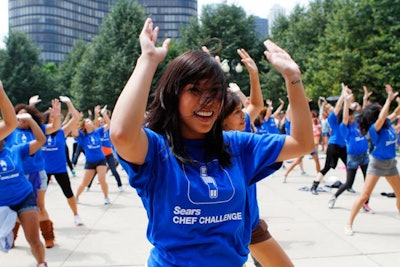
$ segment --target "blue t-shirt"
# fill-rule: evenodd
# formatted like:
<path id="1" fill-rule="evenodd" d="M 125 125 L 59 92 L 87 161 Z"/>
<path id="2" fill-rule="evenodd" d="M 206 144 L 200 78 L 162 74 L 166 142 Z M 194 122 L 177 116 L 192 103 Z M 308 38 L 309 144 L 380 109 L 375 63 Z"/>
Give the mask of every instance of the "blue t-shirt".
<path id="1" fill-rule="evenodd" d="M 79 135 L 77 138 L 78 144 L 84 149 L 85 153 L 86 161 L 89 162 L 93 163 L 98 162 L 105 159 L 105 157 L 102 150 L 101 149 L 102 145 L 101 138 L 103 136 L 104 132 L 104 127 L 102 126 L 96 129 L 90 133 L 86 134 L 85 135 L 83 131 L 79 131 Z"/>
<path id="2" fill-rule="evenodd" d="M 353 155 L 360 155 L 366 153 L 368 150 L 368 141 L 365 136 L 362 135 L 359 130 L 355 123 L 346 125 L 342 122 L 339 128 L 341 132 L 341 135 L 345 138 L 347 155 L 348 154 Z"/>
<path id="3" fill-rule="evenodd" d="M 270 118 L 266 121 L 265 119 L 262 124 L 263 124 L 265 129 L 266 129 L 268 133 L 275 134 L 280 134 L 280 132 L 277 126 L 274 118 L 272 117 L 268 117 Z"/>
<path id="4" fill-rule="evenodd" d="M 249 252 L 248 247 L 250 236 L 250 212 L 247 208 L 247 188 L 270 174 L 271 167 L 275 162 L 284 144 L 285 136 L 281 135 L 261 135 L 232 131 L 223 133 L 225 142 L 230 148 L 232 167 L 221 167 L 217 159 L 204 161 L 205 146 L 203 140 L 186 140 L 188 154 L 196 161 L 194 165 L 179 163 L 172 154 L 165 138 L 149 129 L 145 128 L 149 143 L 148 152 L 144 163 L 140 166 L 129 163 L 121 159 L 121 164 L 128 173 L 130 185 L 136 189 L 146 210 L 149 221 L 147 232 L 147 238 L 154 246 L 148 260 L 148 266 L 211 266 L 241 266 L 245 263 Z"/>
<path id="5" fill-rule="evenodd" d="M 109 129 L 106 131 L 104 131 L 102 138 L 101 136 L 102 147 L 113 148 L 113 146 L 110 139 L 109 132 L 110 132 Z"/>
<path id="6" fill-rule="evenodd" d="M 44 170 L 45 166 L 43 155 L 41 149 L 40 149 L 32 155 L 28 157 L 22 162 L 24 171 L 26 175 Z M 36 139 L 31 129 L 24 129 L 16 128 L 6 139 L 6 145 L 10 147 L 14 145 L 28 143 L 31 141 Z M 47 125 L 48 124 L 44 124 L 40 126 L 44 134 L 45 133 Z"/>
<path id="7" fill-rule="evenodd" d="M 61 129 L 54 134 L 46 135 L 46 142 L 41 148 L 43 155 L 45 163 L 45 169 L 46 173 L 63 173 L 67 172 L 66 163 L 67 162 L 65 149 L 66 141 L 65 135 L 63 130 Z"/>
<path id="8" fill-rule="evenodd" d="M 329 114 L 328 118 L 328 122 L 331 130 L 331 132 L 330 136 L 328 140 L 328 145 L 330 144 L 334 144 L 339 146 L 341 147 L 345 147 L 345 140 L 341 133 L 340 129 L 339 131 L 339 127 L 338 118 L 333 111 Z"/>
<path id="9" fill-rule="evenodd" d="M 244 131 L 247 132 L 252 132 L 250 117 L 250 115 L 246 112 L 244 112 L 245 116 L 245 123 L 246 125 Z"/>
<path id="10" fill-rule="evenodd" d="M 369 131 L 370 138 L 373 144 L 374 144 L 374 148 L 371 154 L 374 158 L 381 160 L 385 160 L 392 159 L 396 157 L 396 135 L 395 131 L 387 119 L 388 128 L 382 128 L 376 133 L 375 127 L 375 123 L 370 126 Z"/>
<path id="11" fill-rule="evenodd" d="M 29 143 L 24 143 L 26 144 L 15 145 L 11 147 L 4 147 L 0 153 L 0 206 L 10 206 L 19 204 L 22 201 L 33 191 L 32 185 L 24 175 L 22 164 L 23 160 L 26 160 L 29 156 Z"/>
<path id="12" fill-rule="evenodd" d="M 289 119 L 286 119 L 285 122 L 285 127 L 286 135 L 290 135 L 291 121 L 290 123 Z"/>

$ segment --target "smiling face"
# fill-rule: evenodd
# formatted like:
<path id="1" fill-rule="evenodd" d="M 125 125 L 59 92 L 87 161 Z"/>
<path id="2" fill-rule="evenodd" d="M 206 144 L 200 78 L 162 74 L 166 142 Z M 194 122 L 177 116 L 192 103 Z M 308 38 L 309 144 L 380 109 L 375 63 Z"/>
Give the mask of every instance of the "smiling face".
<path id="1" fill-rule="evenodd" d="M 245 130 L 246 123 L 245 122 L 245 115 L 242 109 L 242 105 L 240 104 L 235 107 L 235 108 L 232 113 L 229 114 L 223 121 L 223 128 L 225 131 L 236 130 L 241 131 Z"/>
<path id="2" fill-rule="evenodd" d="M 183 137 L 190 139 L 197 139 L 204 138 L 213 126 L 220 112 L 222 103 L 222 92 L 221 88 L 215 85 L 207 85 L 204 80 L 198 84 L 189 84 L 184 87 L 179 96 L 179 111 L 181 123 L 180 129 Z"/>

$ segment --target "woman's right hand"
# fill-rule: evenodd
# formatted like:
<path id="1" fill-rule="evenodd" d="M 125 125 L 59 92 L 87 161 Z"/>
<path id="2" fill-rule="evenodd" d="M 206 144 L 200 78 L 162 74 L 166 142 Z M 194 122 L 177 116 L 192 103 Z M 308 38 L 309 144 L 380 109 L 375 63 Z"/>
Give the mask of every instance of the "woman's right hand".
<path id="1" fill-rule="evenodd" d="M 158 27 L 152 28 L 154 27 L 153 22 L 151 18 L 147 18 L 144 24 L 144 26 L 139 37 L 142 52 L 142 56 L 146 56 L 159 63 L 164 60 L 167 54 L 170 42 L 169 38 L 164 41 L 161 47 L 156 47 L 156 45 L 159 29 Z"/>

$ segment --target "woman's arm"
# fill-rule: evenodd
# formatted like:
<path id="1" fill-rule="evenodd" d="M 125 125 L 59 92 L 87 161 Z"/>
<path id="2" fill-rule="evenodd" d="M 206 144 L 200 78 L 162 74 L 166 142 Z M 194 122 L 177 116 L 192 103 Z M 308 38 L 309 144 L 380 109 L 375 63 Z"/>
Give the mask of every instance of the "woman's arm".
<path id="1" fill-rule="evenodd" d="M 14 131 L 17 126 L 18 123 L 13 105 L 12 104 L 4 90 L 2 82 L 0 80 L 0 104 L 1 114 L 3 119 L 0 123 L 0 140 L 2 140 L 8 136 L 12 131 Z"/>
<path id="2" fill-rule="evenodd" d="M 274 118 L 280 113 L 284 106 L 284 102 L 283 100 L 279 98 L 280 104 L 273 114 L 271 116 Z"/>
<path id="3" fill-rule="evenodd" d="M 104 127 L 104 131 L 107 131 L 110 127 L 110 118 L 108 114 L 107 106 L 106 104 L 100 112 L 105 122 Z"/>
<path id="4" fill-rule="evenodd" d="M 41 128 L 31 116 L 29 113 L 24 113 L 20 114 L 17 114 L 17 116 L 18 120 L 22 120 L 27 122 L 35 138 L 34 140 L 30 141 L 29 146 L 30 144 L 30 149 L 29 154 L 31 155 L 38 151 L 46 141 L 46 138 Z"/>
<path id="5" fill-rule="evenodd" d="M 154 28 L 152 20 L 149 17 L 145 22 L 141 33 L 139 37 L 141 46 L 142 53 L 138 59 L 136 66 L 132 74 L 120 95 L 115 106 L 110 126 L 110 137 L 113 144 L 117 150 L 120 156 L 129 162 L 139 164 L 143 163 L 147 154 L 148 146 L 148 141 L 147 136 L 142 128 L 148 98 L 152 80 L 155 72 L 159 64 L 166 56 L 169 47 L 170 39 L 166 39 L 163 43 L 161 47 L 156 47 L 157 36 L 159 31 L 158 27 Z"/>
<path id="6" fill-rule="evenodd" d="M 243 49 L 238 49 L 237 52 L 240 56 L 242 58 L 241 61 L 245 66 L 249 73 L 250 83 L 250 92 L 249 103 L 245 109 L 246 113 L 250 116 L 250 121 L 252 124 L 258 116 L 260 112 L 264 106 L 262 93 L 259 78 L 258 67 L 254 61 L 247 52 Z"/>
<path id="7" fill-rule="evenodd" d="M 71 132 L 74 128 L 76 128 L 78 122 L 80 118 L 80 114 L 79 113 L 73 105 L 69 97 L 64 96 L 60 96 L 60 101 L 66 104 L 68 108 L 68 114 L 72 115 L 71 116 L 71 119 L 67 121 L 64 125 L 63 123 L 62 129 L 64 132 L 64 136 L 67 137 Z"/>
<path id="8" fill-rule="evenodd" d="M 347 126 L 348 125 L 349 117 L 349 111 L 351 104 L 353 96 L 352 94 L 348 94 L 348 92 L 346 92 L 344 96 L 343 114 L 343 118 L 342 120 L 343 124 Z"/>
<path id="9" fill-rule="evenodd" d="M 399 92 L 393 93 L 393 89 L 391 85 L 386 85 L 386 91 L 388 95 L 384 105 L 383 106 L 381 110 L 378 118 L 376 122 L 375 123 L 375 129 L 377 133 L 380 129 L 381 129 L 385 122 L 388 117 L 390 106 L 391 102 L 397 97 L 398 93 Z"/>
<path id="10" fill-rule="evenodd" d="M 264 52 L 268 60 L 275 68 L 284 77 L 288 94 L 288 98 L 291 111 L 291 123 L 290 136 L 286 137 L 285 142 L 280 154 L 277 159 L 278 162 L 288 159 L 297 157 L 311 152 L 314 148 L 311 114 L 309 107 L 308 100 L 305 93 L 301 78 L 301 73 L 299 67 L 287 52 L 269 40 L 263 42 L 267 49 L 268 50 Z"/>
<path id="11" fill-rule="evenodd" d="M 61 126 L 61 104 L 59 100 L 57 99 L 53 99 L 52 102 L 52 107 L 50 111 L 51 114 L 49 115 L 53 117 L 53 122 L 49 124 L 47 124 L 45 132 L 46 135 L 48 135 L 55 132 L 59 130 Z"/>

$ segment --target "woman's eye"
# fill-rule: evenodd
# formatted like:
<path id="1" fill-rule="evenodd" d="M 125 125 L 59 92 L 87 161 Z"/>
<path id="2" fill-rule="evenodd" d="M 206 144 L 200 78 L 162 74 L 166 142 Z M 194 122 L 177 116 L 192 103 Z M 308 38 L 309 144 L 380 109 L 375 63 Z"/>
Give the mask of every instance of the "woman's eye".
<path id="1" fill-rule="evenodd" d="M 200 91 L 197 87 L 193 87 L 189 89 L 189 92 L 196 94 L 200 93 Z"/>

